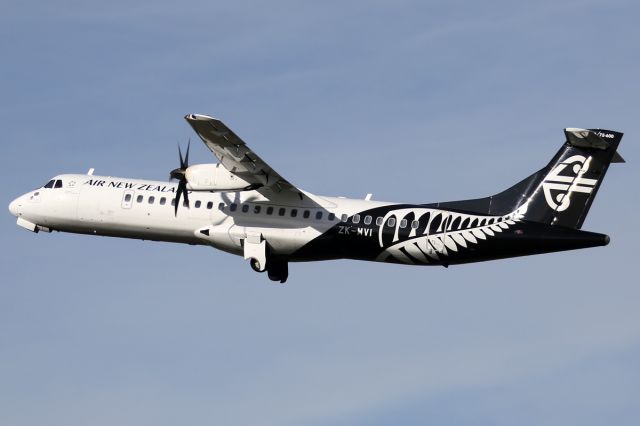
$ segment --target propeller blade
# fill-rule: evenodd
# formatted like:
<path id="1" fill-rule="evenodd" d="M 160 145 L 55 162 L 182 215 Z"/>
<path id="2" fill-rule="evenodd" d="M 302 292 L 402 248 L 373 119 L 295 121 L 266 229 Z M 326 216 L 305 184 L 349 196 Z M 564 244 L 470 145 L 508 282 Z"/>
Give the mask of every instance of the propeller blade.
<path id="1" fill-rule="evenodd" d="M 189 204 L 186 175 L 186 171 L 188 167 L 190 146 L 190 138 L 189 140 L 185 156 L 183 157 L 180 145 L 178 142 L 178 148 L 180 164 L 179 168 L 175 169 L 170 172 L 170 180 L 174 179 L 178 180 L 178 186 L 176 192 L 174 211 L 176 217 L 181 198 L 184 194 L 184 205 L 189 208 Z"/>
<path id="2" fill-rule="evenodd" d="M 170 172 L 170 180 L 177 179 L 175 180 L 180 180 L 184 179 L 185 170 L 179 168 L 177 169 L 175 169 Z"/>
<path id="3" fill-rule="evenodd" d="M 188 164 L 189 164 L 189 160 L 190 142 L 190 138 L 189 138 L 184 163 L 184 167 L 185 169 L 189 167 Z"/>
<path id="4" fill-rule="evenodd" d="M 178 186 L 176 193 L 175 205 L 174 208 L 175 212 L 175 216 L 177 216 L 178 207 L 180 202 L 181 194 L 181 183 L 179 183 Z"/>
<path id="5" fill-rule="evenodd" d="M 188 191 L 186 187 L 186 179 L 184 182 L 183 190 L 185 203 L 187 208 L 190 208 L 190 205 L 188 195 Z"/>
<path id="6" fill-rule="evenodd" d="M 178 145 L 179 156 L 180 164 L 181 169 L 183 164 L 183 159 L 180 145 L 178 142 L 177 146 Z"/>

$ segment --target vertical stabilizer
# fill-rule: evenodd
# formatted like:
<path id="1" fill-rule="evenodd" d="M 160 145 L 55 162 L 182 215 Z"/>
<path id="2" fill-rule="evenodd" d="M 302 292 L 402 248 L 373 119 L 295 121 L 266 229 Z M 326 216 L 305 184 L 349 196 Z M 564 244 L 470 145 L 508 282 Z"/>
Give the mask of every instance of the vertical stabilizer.
<path id="1" fill-rule="evenodd" d="M 609 166 L 613 162 L 625 162 L 616 151 L 623 135 L 618 132 L 600 129 L 587 129 L 565 128 L 566 141 L 548 165 L 542 170 L 530 177 L 523 200 L 528 206 L 524 216 L 526 220 L 579 229 L 580 230 Z M 500 196 L 508 195 L 508 190 Z"/>
<path id="2" fill-rule="evenodd" d="M 604 178 L 610 164 L 624 162 L 617 149 L 623 135 L 622 133 L 603 129 L 587 129 L 565 128 L 566 141 L 547 166 L 506 190 L 490 197 L 468 200 L 430 204 L 429 207 L 447 208 L 476 213 L 502 215 L 518 210 L 524 213 L 525 220 L 577 229 L 581 228 L 591 205 Z"/>

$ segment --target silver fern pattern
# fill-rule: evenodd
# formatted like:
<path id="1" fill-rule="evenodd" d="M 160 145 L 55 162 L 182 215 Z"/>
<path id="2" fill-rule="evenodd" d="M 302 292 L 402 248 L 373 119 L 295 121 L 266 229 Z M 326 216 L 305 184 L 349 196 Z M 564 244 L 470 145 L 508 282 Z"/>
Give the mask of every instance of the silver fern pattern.
<path id="1" fill-rule="evenodd" d="M 522 219 L 526 211 L 527 205 L 525 204 L 513 212 L 503 216 L 490 216 L 459 213 L 436 209 L 420 208 L 411 208 L 394 210 L 387 213 L 378 232 L 380 247 L 385 248 L 375 260 L 384 261 L 394 260 L 409 264 L 418 264 L 441 263 L 453 252 L 457 252 L 468 248 L 490 238 L 514 225 Z M 383 227 L 388 227 L 391 218 L 395 218 L 393 239 L 390 243 L 383 241 Z M 411 229 L 407 236 L 407 228 Z M 404 231 L 405 236 L 400 234 Z"/>

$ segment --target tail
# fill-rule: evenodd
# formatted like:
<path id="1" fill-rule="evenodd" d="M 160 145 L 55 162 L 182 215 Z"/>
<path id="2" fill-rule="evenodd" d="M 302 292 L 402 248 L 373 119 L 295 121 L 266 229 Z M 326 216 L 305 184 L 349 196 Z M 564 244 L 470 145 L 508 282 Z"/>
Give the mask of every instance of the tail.
<path id="1" fill-rule="evenodd" d="M 565 128 L 566 141 L 548 165 L 542 169 L 505 191 L 488 198 L 444 203 L 439 203 L 439 207 L 467 210 L 487 214 L 503 214 L 522 208 L 525 220 L 577 229 L 581 228 L 598 190 L 611 163 L 624 163 L 623 158 L 616 152 L 623 135 L 619 132 L 600 129 L 583 129 Z"/>

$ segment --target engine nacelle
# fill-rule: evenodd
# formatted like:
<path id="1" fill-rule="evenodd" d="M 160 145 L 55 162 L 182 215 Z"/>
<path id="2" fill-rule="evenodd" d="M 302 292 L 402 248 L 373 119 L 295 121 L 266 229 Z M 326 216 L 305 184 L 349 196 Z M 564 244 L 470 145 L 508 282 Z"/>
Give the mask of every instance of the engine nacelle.
<path id="1" fill-rule="evenodd" d="M 236 175 L 230 172 L 218 162 L 217 164 L 199 164 L 188 167 L 185 174 L 187 182 L 187 189 L 195 191 L 238 191 L 255 189 L 263 185 L 249 183 Z"/>

